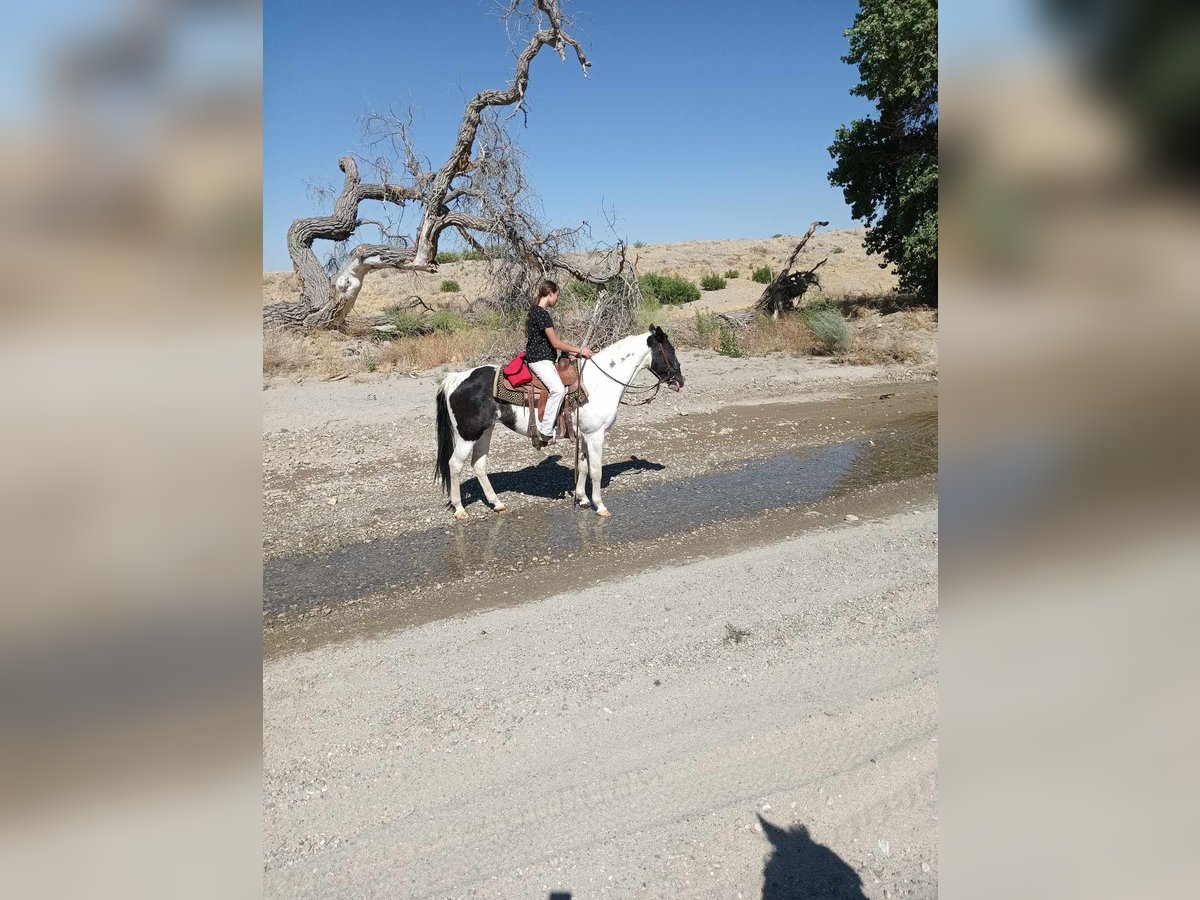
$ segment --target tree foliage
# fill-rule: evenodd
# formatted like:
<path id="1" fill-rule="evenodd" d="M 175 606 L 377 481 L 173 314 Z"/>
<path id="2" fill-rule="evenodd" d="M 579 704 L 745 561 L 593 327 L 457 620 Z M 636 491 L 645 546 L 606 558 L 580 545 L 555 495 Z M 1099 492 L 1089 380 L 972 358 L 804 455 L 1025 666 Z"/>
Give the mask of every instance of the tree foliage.
<path id="1" fill-rule="evenodd" d="M 861 6 L 851 29 L 846 32 L 851 50 L 842 60 L 858 67 L 861 82 L 850 92 L 874 102 L 877 114 L 838 128 L 829 151 L 836 164 L 829 174 L 830 183 L 841 188 L 854 217 L 867 225 L 866 249 L 880 254 L 897 269 L 901 290 L 915 292 L 936 302 L 938 221 L 938 77 L 936 0 L 859 0 Z"/>

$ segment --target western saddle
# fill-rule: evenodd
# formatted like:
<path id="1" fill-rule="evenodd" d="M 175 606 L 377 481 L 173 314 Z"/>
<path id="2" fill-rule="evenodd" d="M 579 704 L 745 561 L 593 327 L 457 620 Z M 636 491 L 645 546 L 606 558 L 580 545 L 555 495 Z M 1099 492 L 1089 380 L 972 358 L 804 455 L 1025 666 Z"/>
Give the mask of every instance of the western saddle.
<path id="1" fill-rule="evenodd" d="M 497 400 L 519 406 L 523 406 L 529 410 L 527 433 L 535 447 L 539 446 L 537 424 L 544 414 L 549 393 L 536 373 L 532 373 L 532 380 L 521 387 L 513 387 L 503 372 L 503 367 L 497 365 L 492 394 Z M 556 363 L 557 372 L 568 392 L 561 406 L 556 427 L 558 437 L 575 438 L 570 412 L 587 402 L 587 394 L 582 385 L 576 361 L 564 355 Z"/>

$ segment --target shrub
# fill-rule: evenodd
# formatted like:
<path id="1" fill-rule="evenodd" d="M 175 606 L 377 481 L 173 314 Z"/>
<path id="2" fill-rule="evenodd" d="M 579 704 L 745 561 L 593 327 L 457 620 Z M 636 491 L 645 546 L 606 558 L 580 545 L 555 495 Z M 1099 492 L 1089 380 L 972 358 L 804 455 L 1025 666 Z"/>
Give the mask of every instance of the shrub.
<path id="1" fill-rule="evenodd" d="M 772 235 L 772 238 L 778 238 L 783 237 L 782 233 L 776 233 Z"/>
<path id="2" fill-rule="evenodd" d="M 595 302 L 599 289 L 597 285 L 586 282 L 578 281 L 572 281 L 566 288 L 564 292 L 567 299 L 575 301 L 581 304 L 587 305 Z"/>
<path id="3" fill-rule="evenodd" d="M 727 283 L 725 279 L 714 273 L 704 276 L 701 282 L 701 288 L 706 291 L 710 291 L 723 289 Z"/>
<path id="4" fill-rule="evenodd" d="M 373 353 L 369 350 L 364 350 L 361 357 L 364 368 L 368 372 L 375 372 L 377 368 L 377 362 Z"/>
<path id="5" fill-rule="evenodd" d="M 768 284 L 772 281 L 775 276 L 772 270 L 766 266 L 756 268 L 753 272 L 752 279 L 755 283 Z"/>
<path id="6" fill-rule="evenodd" d="M 463 258 L 463 255 L 452 251 L 439 251 L 437 254 L 435 259 L 436 263 L 441 264 L 456 262 Z"/>
<path id="7" fill-rule="evenodd" d="M 829 354 L 845 351 L 849 346 L 850 335 L 848 326 L 841 312 L 833 306 L 823 304 L 804 308 L 797 313 L 815 339 L 817 352 Z"/>
<path id="8" fill-rule="evenodd" d="M 739 270 L 730 269 L 725 272 L 724 277 L 731 280 L 739 278 Z"/>
<path id="9" fill-rule="evenodd" d="M 469 322 L 464 315 L 453 310 L 443 309 L 434 312 L 430 317 L 430 324 L 435 331 L 447 334 L 455 334 L 469 327 Z"/>
<path id="10" fill-rule="evenodd" d="M 639 240 L 634 242 L 633 247 L 639 249 L 643 248 L 645 246 L 645 242 Z"/>
<path id="11" fill-rule="evenodd" d="M 411 310 L 392 305 L 385 308 L 384 313 L 388 318 L 391 324 L 395 326 L 395 331 L 390 333 L 386 337 L 396 337 L 413 336 L 421 333 L 425 330 L 422 317 Z"/>
<path id="12" fill-rule="evenodd" d="M 477 326 L 483 329 L 493 331 L 502 331 L 509 330 L 511 326 L 500 311 L 492 309 L 487 309 L 477 316 L 475 322 Z"/>
<path id="13" fill-rule="evenodd" d="M 457 281 L 450 279 L 441 281 L 440 291 L 444 293 L 451 292 L 456 292 L 460 291 L 460 287 Z"/>
<path id="14" fill-rule="evenodd" d="M 486 259 L 488 255 L 485 251 L 472 249 L 463 252 L 460 258 L 464 261 L 478 261 Z"/>
<path id="15" fill-rule="evenodd" d="M 692 282 L 680 277 L 651 273 L 641 277 L 639 282 L 643 295 L 648 295 L 658 302 L 665 305 L 677 305 L 698 300 L 701 295 L 700 290 Z"/>
<path id="16" fill-rule="evenodd" d="M 732 328 L 722 323 L 718 325 L 719 331 L 719 342 L 718 353 L 721 355 L 736 358 L 745 356 L 738 344 L 737 337 Z"/>
<path id="17" fill-rule="evenodd" d="M 713 313 L 709 312 L 696 312 L 695 327 L 696 334 L 701 342 L 706 342 L 714 335 L 718 333 L 721 327 L 721 323 Z"/>
<path id="18" fill-rule="evenodd" d="M 639 331 L 648 330 L 650 324 L 661 321 L 661 312 L 662 306 L 656 297 L 643 293 L 641 305 L 637 311 L 635 319 L 636 326 Z"/>

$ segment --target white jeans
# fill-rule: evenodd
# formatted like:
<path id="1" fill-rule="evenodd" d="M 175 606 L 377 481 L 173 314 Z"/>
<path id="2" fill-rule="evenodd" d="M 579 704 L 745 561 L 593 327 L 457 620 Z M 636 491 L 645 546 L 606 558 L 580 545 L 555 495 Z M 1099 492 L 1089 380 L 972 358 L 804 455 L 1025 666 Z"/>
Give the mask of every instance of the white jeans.
<path id="1" fill-rule="evenodd" d="M 530 363 L 530 368 L 544 384 L 548 392 L 548 396 L 544 414 L 538 428 L 540 435 L 548 438 L 553 436 L 555 423 L 562 403 L 567 391 L 558 375 L 554 361 L 544 360 Z"/>

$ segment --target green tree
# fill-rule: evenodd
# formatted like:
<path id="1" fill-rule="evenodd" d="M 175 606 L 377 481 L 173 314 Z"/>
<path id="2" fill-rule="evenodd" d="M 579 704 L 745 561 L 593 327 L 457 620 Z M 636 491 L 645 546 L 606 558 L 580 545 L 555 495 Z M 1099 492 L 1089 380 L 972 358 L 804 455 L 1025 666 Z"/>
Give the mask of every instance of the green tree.
<path id="1" fill-rule="evenodd" d="M 829 151 L 836 164 L 829 174 L 830 183 L 841 188 L 854 217 L 867 225 L 866 249 L 880 254 L 897 269 L 901 290 L 917 293 L 936 303 L 937 285 L 938 197 L 938 119 L 937 0 L 859 0 L 860 9 L 847 33 L 850 51 L 842 60 L 858 67 L 861 82 L 850 91 L 875 103 L 877 115 L 856 120 L 838 128 Z"/>

